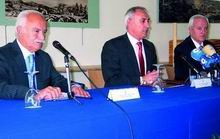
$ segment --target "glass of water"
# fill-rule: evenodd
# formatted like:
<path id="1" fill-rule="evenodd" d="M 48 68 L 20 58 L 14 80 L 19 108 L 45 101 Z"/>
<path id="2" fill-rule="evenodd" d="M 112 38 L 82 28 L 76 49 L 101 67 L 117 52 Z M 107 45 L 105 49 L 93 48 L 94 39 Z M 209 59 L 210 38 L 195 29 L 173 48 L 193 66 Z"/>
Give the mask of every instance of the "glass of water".
<path id="1" fill-rule="evenodd" d="M 39 73 L 38 71 L 35 71 L 31 72 L 24 72 L 27 73 L 30 78 L 28 79 L 31 79 L 29 82 L 30 89 L 26 92 L 25 98 L 24 102 L 25 100 L 25 108 L 39 108 L 41 107 L 40 102 L 40 100 L 36 99 L 36 94 L 37 96 L 38 92 L 36 88 L 35 81 L 35 77 L 37 73 Z"/>
<path id="2" fill-rule="evenodd" d="M 164 91 L 165 83 L 161 78 L 161 74 L 160 76 L 161 71 L 160 70 L 161 66 L 163 66 L 163 64 L 152 64 L 157 67 L 157 71 L 159 72 L 159 75 L 156 81 L 153 83 L 152 88 L 152 92 L 159 93 L 163 93 Z"/>

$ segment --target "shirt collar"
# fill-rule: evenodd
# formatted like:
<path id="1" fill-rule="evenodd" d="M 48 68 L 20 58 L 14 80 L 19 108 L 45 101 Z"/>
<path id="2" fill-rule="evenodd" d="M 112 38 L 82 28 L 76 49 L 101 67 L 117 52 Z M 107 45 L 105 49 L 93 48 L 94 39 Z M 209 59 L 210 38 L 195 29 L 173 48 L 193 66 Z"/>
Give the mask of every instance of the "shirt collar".
<path id="1" fill-rule="evenodd" d="M 142 44 L 143 44 L 142 40 L 139 41 L 130 34 L 129 33 L 128 31 L 127 33 L 128 39 L 129 39 L 132 45 L 132 46 L 136 46 L 137 44 L 137 42 L 142 42 Z"/>
<path id="2" fill-rule="evenodd" d="M 201 46 L 203 46 L 203 42 L 200 44 L 197 42 L 191 37 L 191 38 L 193 42 L 197 49 L 198 48 Z"/>
<path id="3" fill-rule="evenodd" d="M 16 40 L 22 52 L 24 59 L 26 59 L 30 54 L 34 54 L 36 53 L 32 53 L 21 44 L 18 39 Z"/>

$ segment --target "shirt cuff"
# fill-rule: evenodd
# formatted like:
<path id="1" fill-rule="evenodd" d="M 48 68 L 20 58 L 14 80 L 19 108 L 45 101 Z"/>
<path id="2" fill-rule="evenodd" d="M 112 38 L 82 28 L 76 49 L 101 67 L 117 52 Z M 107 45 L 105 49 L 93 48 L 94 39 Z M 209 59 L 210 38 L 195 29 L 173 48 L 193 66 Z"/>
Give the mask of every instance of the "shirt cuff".
<path id="1" fill-rule="evenodd" d="M 141 75 L 140 78 L 140 85 L 144 85 L 143 77 Z"/>

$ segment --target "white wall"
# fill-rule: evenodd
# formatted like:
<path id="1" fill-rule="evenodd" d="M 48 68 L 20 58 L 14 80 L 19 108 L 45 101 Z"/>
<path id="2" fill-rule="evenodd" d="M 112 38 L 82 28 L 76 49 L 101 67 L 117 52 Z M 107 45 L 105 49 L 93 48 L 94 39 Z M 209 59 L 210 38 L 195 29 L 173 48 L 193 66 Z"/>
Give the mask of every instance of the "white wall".
<path id="1" fill-rule="evenodd" d="M 61 41 L 59 42 L 76 57 L 81 65 L 100 65 L 101 62 L 100 57 L 102 47 L 105 41 L 112 38 L 125 33 L 124 20 L 124 15 L 127 9 L 133 6 L 137 6 L 138 5 L 146 7 L 152 20 L 152 29 L 149 38 L 150 41 L 154 42 L 157 50 L 158 57 L 160 62 L 168 62 L 168 41 L 172 39 L 172 32 L 173 24 L 167 23 L 158 23 L 158 11 L 159 13 L 158 4 L 158 0 L 100 0 L 100 27 L 95 29 L 91 28 L 87 28 L 83 29 L 79 28 L 57 28 L 53 27 L 49 29 L 48 36 L 48 40 L 45 49 L 51 56 L 53 60 L 56 67 L 63 66 L 63 55 L 51 45 L 54 40 Z M 0 26 L 0 45 L 3 45 L 7 42 L 14 40 L 14 27 L 12 26 L 7 27 L 3 26 Z M 177 31 L 178 29 L 177 38 L 180 39 L 184 39 L 188 35 L 187 28 L 187 24 L 177 24 Z M 210 31 L 210 38 L 220 38 L 219 34 L 220 30 L 219 24 L 212 24 Z M 81 73 L 77 73 L 74 75 L 74 79 L 80 81 L 88 83 Z"/>

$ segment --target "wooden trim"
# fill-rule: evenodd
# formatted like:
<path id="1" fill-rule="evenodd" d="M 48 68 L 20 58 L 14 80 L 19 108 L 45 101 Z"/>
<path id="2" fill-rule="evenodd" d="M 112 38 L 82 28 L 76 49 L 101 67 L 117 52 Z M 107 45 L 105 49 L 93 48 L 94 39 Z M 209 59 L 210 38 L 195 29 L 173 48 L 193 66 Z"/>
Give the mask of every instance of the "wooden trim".
<path id="1" fill-rule="evenodd" d="M 101 65 L 89 65 L 87 66 L 81 66 L 81 67 L 84 71 L 93 70 L 101 70 Z M 70 68 L 70 72 L 79 72 L 80 71 L 78 67 L 77 66 L 73 66 L 71 67 Z M 65 73 L 66 71 L 65 67 L 56 67 L 56 70 L 61 73 Z"/>

